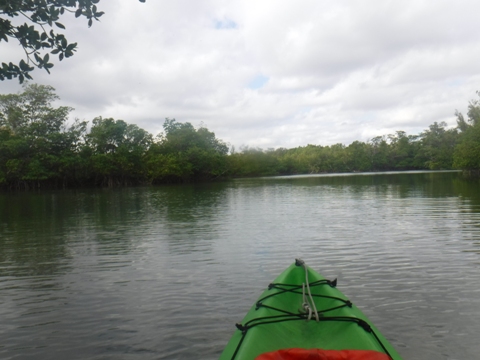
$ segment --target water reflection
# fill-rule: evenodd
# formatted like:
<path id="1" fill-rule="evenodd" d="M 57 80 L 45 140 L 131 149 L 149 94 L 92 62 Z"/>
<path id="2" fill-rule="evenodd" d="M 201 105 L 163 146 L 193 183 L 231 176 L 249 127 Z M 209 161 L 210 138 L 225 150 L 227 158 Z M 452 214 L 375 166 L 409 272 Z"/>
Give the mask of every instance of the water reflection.
<path id="1" fill-rule="evenodd" d="M 76 224 L 61 215 L 65 204 L 53 195 L 48 194 L 6 194 L 0 195 L 0 261 L 3 265 L 0 269 L 0 276 L 13 275 L 17 276 L 50 275 L 67 271 L 69 255 L 67 246 L 69 229 Z"/>
<path id="2" fill-rule="evenodd" d="M 218 221 L 218 214 L 224 211 L 225 198 L 228 187 L 228 183 L 216 183 L 212 184 L 205 184 L 159 187 L 149 189 L 144 195 L 149 197 L 149 213 L 153 215 L 149 220 L 157 226 L 156 235 L 168 244 L 169 250 L 172 254 L 198 252 L 211 253 L 213 240 L 218 239 L 219 235 L 217 231 Z"/>
<path id="3" fill-rule="evenodd" d="M 454 180 L 453 185 L 456 193 L 462 201 L 462 207 L 458 210 L 469 215 L 463 218 L 462 220 L 463 229 L 462 234 L 464 238 L 472 243 L 472 248 L 463 250 L 467 252 L 474 252 L 480 255 L 480 181 L 477 179 L 466 179 L 462 177 Z"/>
<path id="4" fill-rule="evenodd" d="M 363 309 L 406 358 L 429 359 L 435 355 L 441 359 L 474 357 L 480 350 L 476 336 L 480 329 L 479 257 L 480 251 L 480 196 L 477 183 L 465 180 L 458 173 L 362 174 L 245 179 L 215 184 L 0 195 L 0 334 L 5 344 L 0 349 L 0 358 L 53 358 L 104 359 L 217 358 L 233 329 L 263 288 L 298 255 L 327 277 L 339 277 L 341 289 Z"/>
<path id="5" fill-rule="evenodd" d="M 266 178 L 262 178 L 264 184 L 274 183 L 279 184 L 289 184 L 295 186 L 319 186 L 346 187 L 351 189 L 355 192 L 362 192 L 368 188 L 374 188 L 380 193 L 388 188 L 395 188 L 398 193 L 402 198 L 418 191 L 430 196 L 454 196 L 453 181 L 460 181 L 464 180 L 460 172 L 442 172 L 440 182 L 439 172 L 423 172 L 413 171 L 411 172 L 361 173 L 313 175 L 285 176 Z M 249 179 L 250 184 L 259 184 L 258 179 Z"/>

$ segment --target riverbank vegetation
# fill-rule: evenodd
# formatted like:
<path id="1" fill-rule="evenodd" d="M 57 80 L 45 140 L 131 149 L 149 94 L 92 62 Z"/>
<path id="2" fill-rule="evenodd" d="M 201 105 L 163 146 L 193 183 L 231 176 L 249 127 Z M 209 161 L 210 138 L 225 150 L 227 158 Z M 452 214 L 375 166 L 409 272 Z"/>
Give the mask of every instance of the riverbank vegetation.
<path id="1" fill-rule="evenodd" d="M 310 145 L 289 149 L 282 148 L 265 150 L 245 147 L 236 152 L 205 127 L 196 128 L 190 123 L 181 123 L 173 119 L 166 119 L 163 126 L 164 131 L 155 136 L 133 124 L 129 124 L 122 120 L 98 117 L 91 122 L 76 120 L 72 123 L 68 123 L 68 115 L 74 109 L 64 106 L 55 108 L 52 104 L 58 98 L 53 87 L 28 83 L 20 94 L 0 95 L 0 187 L 5 189 L 62 188 L 96 186 L 108 187 L 147 184 L 176 183 L 206 181 L 228 177 L 304 174 L 334 172 L 366 172 L 370 171 L 463 169 L 476 173 L 480 168 L 480 102 L 476 100 L 470 102 L 466 120 L 461 112 L 456 114 L 458 127 L 448 129 L 446 123 L 435 123 L 418 135 L 409 135 L 402 131 L 383 136 L 378 136 L 366 142 L 356 141 L 348 145 L 338 144 L 328 146 Z"/>

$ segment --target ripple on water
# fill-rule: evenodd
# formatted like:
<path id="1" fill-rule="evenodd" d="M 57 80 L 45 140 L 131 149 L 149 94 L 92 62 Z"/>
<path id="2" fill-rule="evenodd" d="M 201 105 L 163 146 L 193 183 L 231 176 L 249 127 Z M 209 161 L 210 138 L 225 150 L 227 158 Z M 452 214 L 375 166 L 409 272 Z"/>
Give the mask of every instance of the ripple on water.
<path id="1" fill-rule="evenodd" d="M 412 174 L 404 181 L 392 175 L 318 177 L 238 180 L 234 182 L 193 186 L 51 193 L 48 197 L 16 196 L 6 221 L 0 219 L 0 305 L 1 335 L 0 358 L 5 359 L 158 359 L 217 358 L 234 330 L 234 323 L 239 322 L 264 288 L 297 257 L 305 259 L 308 264 L 328 278 L 339 278 L 339 289 L 367 314 L 406 359 L 434 359 L 475 358 L 480 351 L 477 335 L 480 331 L 480 259 L 480 198 L 457 195 L 453 175 L 440 175 L 432 184 L 430 175 Z M 55 202 L 57 207 L 44 216 L 43 209 L 53 209 L 48 202 Z M 470 186 L 461 183 L 462 193 Z"/>

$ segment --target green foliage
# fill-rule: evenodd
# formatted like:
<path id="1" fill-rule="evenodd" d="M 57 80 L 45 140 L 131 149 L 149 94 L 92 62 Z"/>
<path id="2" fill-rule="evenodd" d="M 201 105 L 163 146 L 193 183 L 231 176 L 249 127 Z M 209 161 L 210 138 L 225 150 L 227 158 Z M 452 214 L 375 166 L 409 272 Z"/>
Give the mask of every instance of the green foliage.
<path id="1" fill-rule="evenodd" d="M 245 148 L 242 152 L 229 155 L 229 167 L 231 176 L 254 176 L 348 172 L 384 171 L 399 170 L 432 169 L 451 169 L 453 151 L 458 135 L 455 129 L 449 131 L 444 128 L 445 124 L 435 124 L 423 133 L 417 136 L 408 136 L 404 131 L 398 131 L 392 135 L 375 137 L 366 143 L 356 141 L 347 146 L 337 144 L 329 146 L 309 145 L 292 149 L 281 149 L 265 151 L 258 149 Z"/>
<path id="2" fill-rule="evenodd" d="M 25 53 L 25 59 L 21 59 L 17 65 L 11 62 L 1 64 L 0 71 L 0 80 L 19 78 L 20 84 L 26 79 L 32 79 L 30 73 L 36 68 L 44 69 L 49 73 L 54 64 L 50 62 L 50 54 L 57 55 L 60 61 L 73 56 L 76 51 L 77 43 L 69 43 L 63 34 L 56 32 L 57 29 L 65 29 L 65 26 L 58 20 L 67 13 L 72 13 L 76 18 L 83 17 L 87 18 L 88 27 L 92 26 L 94 20 L 98 21 L 104 12 L 97 9 L 98 0 L 0 0 L 0 41 L 8 42 L 9 38 L 18 41 Z M 26 22 L 17 26 L 16 17 L 22 17 Z"/>
<path id="3" fill-rule="evenodd" d="M 456 129 L 447 130 L 446 128 L 447 124 L 443 122 L 439 123 L 435 122 L 431 126 L 421 134 L 421 139 L 422 145 L 418 157 L 425 159 L 425 165 L 428 169 L 432 170 L 451 169 L 453 162 L 453 153 L 457 140 L 458 134 Z"/>
<path id="4" fill-rule="evenodd" d="M 479 125 L 480 121 L 480 100 L 471 100 L 469 104 L 468 111 L 467 116 L 468 114 L 468 121 L 471 126 Z M 480 98 L 480 93 L 478 90 L 477 94 Z"/>
<path id="5" fill-rule="evenodd" d="M 358 171 L 363 172 L 367 171 L 371 169 L 372 162 L 371 155 L 371 149 L 369 145 L 365 143 L 359 141 L 355 141 L 346 148 L 348 163 L 348 169 L 352 171 Z"/>
<path id="6" fill-rule="evenodd" d="M 98 117 L 93 119 L 89 132 L 87 122 L 77 120 L 68 124 L 69 107 L 52 107 L 53 102 L 59 99 L 52 87 L 27 83 L 20 94 L 0 95 L 0 186 L 4 188 L 21 189 L 48 187 L 89 186 L 120 186 L 140 184 L 205 181 L 226 177 L 262 176 L 317 173 L 430 169 L 451 169 L 453 164 L 458 168 L 475 171 L 480 169 L 480 101 L 470 101 L 467 121 L 457 111 L 458 129 L 448 129 L 445 123 L 435 123 L 419 135 L 411 136 L 402 131 L 386 136 L 378 136 L 367 142 L 356 141 L 347 146 L 338 143 L 330 146 L 312 145 L 290 149 L 264 149 L 243 147 L 239 153 L 233 150 L 228 155 L 228 146 L 205 127 L 196 128 L 190 123 L 180 123 L 173 119 L 165 119 L 164 131 L 155 138 L 145 130 L 121 120 Z"/>
<path id="7" fill-rule="evenodd" d="M 454 167 L 461 169 L 470 171 L 474 170 L 476 171 L 480 170 L 480 100 L 473 100 L 469 103 L 468 112 L 468 118 L 466 122 L 461 113 L 456 112 L 458 128 L 461 132 L 459 142 L 454 151 Z M 480 96 L 480 91 L 476 94 Z"/>
<path id="8" fill-rule="evenodd" d="M 228 146 L 223 142 L 215 137 L 215 134 L 203 126 L 196 130 L 191 123 L 179 123 L 174 119 L 167 118 L 164 123 L 164 133 L 157 138 L 157 142 L 150 147 L 147 156 L 147 168 L 149 178 L 151 183 L 168 182 L 180 182 L 206 180 L 213 179 L 224 175 L 227 171 L 226 158 L 228 151 Z"/>
<path id="9" fill-rule="evenodd" d="M 93 120 L 93 125 L 89 134 L 86 135 L 86 142 L 91 150 L 91 163 L 93 174 L 96 183 L 109 186 L 135 184 L 143 181 L 146 172 L 143 159 L 153 140 L 151 134 L 133 124 L 128 124 L 122 120 L 115 120 L 111 118 L 103 119 L 102 117 L 98 117 Z"/>
<path id="10" fill-rule="evenodd" d="M 133 124 L 128 124 L 122 120 L 115 120 L 111 118 L 103 119 L 102 117 L 98 117 L 92 120 L 93 125 L 90 132 L 87 136 L 87 142 L 94 151 L 96 153 L 103 154 L 119 152 L 121 149 L 125 149 L 131 152 L 143 152 L 148 148 L 152 141 L 152 136 L 144 130 Z"/>
<path id="11" fill-rule="evenodd" d="M 147 158 L 148 177 L 151 183 L 172 182 L 187 181 L 192 175 L 192 167 L 190 163 L 186 161 L 186 159 L 173 153 L 167 154 L 155 153 L 155 150 L 152 150 Z"/>
<path id="12" fill-rule="evenodd" d="M 403 131 L 397 131 L 395 135 L 388 135 L 389 143 L 389 154 L 388 159 L 390 166 L 394 163 L 395 170 L 407 170 L 424 167 L 415 163 L 415 154 L 417 154 L 419 149 L 418 142 L 418 136 L 409 136 Z"/>
<path id="13" fill-rule="evenodd" d="M 381 171 L 390 170 L 389 165 L 389 145 L 387 142 L 387 136 L 378 136 L 372 139 L 371 139 L 369 143 L 370 147 L 371 161 L 372 162 L 371 169 L 373 171 Z"/>
<path id="14" fill-rule="evenodd" d="M 22 188 L 38 187 L 42 184 L 51 183 L 56 183 L 62 186 L 75 181 L 75 172 L 78 167 L 78 154 L 82 146 L 87 123 L 76 120 L 68 126 L 66 122 L 71 108 L 63 106 L 56 108 L 52 107 L 52 102 L 58 99 L 52 87 L 33 84 L 25 84 L 23 93 L 6 95 L 0 95 L 0 128 L 1 132 L 0 141 L 0 171 L 3 175 L 3 182 L 14 188 Z"/>
<path id="15" fill-rule="evenodd" d="M 228 161 L 230 173 L 235 176 L 247 177 L 250 176 L 262 176 L 277 175 L 280 165 L 278 159 L 273 151 L 269 151 L 265 152 L 261 149 L 244 147 L 241 151 L 243 152 L 230 155 Z"/>
<path id="16" fill-rule="evenodd" d="M 477 125 L 473 125 L 463 133 L 461 139 L 459 143 L 455 149 L 454 156 L 454 167 L 465 170 L 480 170 L 480 124 L 475 124 Z"/>

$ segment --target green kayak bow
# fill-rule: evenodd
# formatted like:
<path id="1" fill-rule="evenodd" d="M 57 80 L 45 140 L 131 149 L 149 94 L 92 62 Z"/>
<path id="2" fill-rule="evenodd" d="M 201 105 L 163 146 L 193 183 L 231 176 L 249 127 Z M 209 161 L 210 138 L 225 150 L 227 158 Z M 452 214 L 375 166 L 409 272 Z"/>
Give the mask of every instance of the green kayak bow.
<path id="1" fill-rule="evenodd" d="M 220 360 L 288 359 L 402 359 L 392 346 L 362 312 L 336 288 L 336 279 L 332 281 L 326 279 L 310 268 L 301 260 L 297 259 L 295 263 L 290 266 L 272 282 L 252 307 L 240 324 L 236 324 L 237 329 L 221 355 Z"/>

